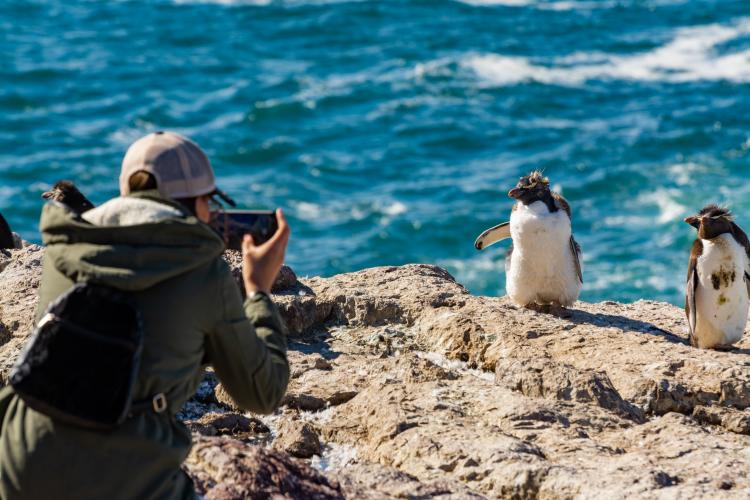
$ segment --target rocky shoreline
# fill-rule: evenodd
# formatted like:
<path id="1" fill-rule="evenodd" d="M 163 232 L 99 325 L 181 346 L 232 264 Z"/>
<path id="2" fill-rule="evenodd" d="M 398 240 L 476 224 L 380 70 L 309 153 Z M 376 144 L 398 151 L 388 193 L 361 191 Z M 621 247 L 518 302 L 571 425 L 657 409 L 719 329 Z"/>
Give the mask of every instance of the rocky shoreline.
<path id="1" fill-rule="evenodd" d="M 375 268 L 328 278 L 296 279 L 288 269 L 273 294 L 289 327 L 292 379 L 282 407 L 271 417 L 240 413 L 209 371 L 199 391 L 179 415 L 195 433 L 195 445 L 185 466 L 206 498 L 265 498 L 277 493 L 290 498 L 701 498 L 737 498 L 750 496 L 750 339 L 746 336 L 734 352 L 718 352 L 689 347 L 683 310 L 667 304 L 641 300 L 632 304 L 578 302 L 567 318 L 516 308 L 506 298 L 473 297 L 445 271 L 432 265 Z M 33 244 L 0 254 L 0 382 L 1 386 L 31 329 L 44 249 Z M 238 256 L 226 256 L 238 275 Z"/>

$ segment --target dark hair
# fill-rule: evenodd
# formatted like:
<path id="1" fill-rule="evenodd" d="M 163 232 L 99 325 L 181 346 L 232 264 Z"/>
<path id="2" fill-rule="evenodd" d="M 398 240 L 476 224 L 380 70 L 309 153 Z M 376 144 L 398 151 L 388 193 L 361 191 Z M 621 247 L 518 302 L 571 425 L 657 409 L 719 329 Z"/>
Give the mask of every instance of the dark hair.
<path id="1" fill-rule="evenodd" d="M 133 173 L 129 179 L 129 187 L 131 192 L 136 192 L 140 191 L 157 189 L 157 182 L 155 177 L 150 173 L 142 170 Z"/>
<path id="2" fill-rule="evenodd" d="M 129 180 L 129 188 L 131 192 L 136 192 L 141 191 L 158 189 L 157 179 L 150 173 L 142 170 L 132 174 Z M 190 197 L 188 198 L 180 198 L 175 200 L 183 205 L 192 215 L 196 216 L 196 197 Z"/>

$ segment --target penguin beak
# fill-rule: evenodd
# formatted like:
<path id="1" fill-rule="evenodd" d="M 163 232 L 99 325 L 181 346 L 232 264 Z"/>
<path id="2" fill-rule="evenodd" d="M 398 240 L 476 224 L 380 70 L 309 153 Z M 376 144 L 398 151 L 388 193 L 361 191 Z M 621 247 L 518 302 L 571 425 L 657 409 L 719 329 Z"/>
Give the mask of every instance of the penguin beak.
<path id="1" fill-rule="evenodd" d="M 53 194 L 53 192 L 51 191 L 47 191 L 42 194 L 42 198 L 46 200 L 52 198 Z"/>
<path id="2" fill-rule="evenodd" d="M 684 223 L 685 222 L 692 226 L 696 228 L 699 228 L 701 223 L 701 219 L 699 217 L 695 216 L 691 216 L 684 219 Z"/>
<path id="3" fill-rule="evenodd" d="M 521 195 L 522 190 L 520 188 L 516 187 L 515 187 L 508 192 L 508 196 L 515 199 L 519 199 Z"/>

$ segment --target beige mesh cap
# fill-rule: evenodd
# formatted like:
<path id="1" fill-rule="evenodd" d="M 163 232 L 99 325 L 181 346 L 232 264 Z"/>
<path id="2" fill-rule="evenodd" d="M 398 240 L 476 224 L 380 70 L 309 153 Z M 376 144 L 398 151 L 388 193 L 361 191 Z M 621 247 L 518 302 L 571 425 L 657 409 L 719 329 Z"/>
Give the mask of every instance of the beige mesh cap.
<path id="1" fill-rule="evenodd" d="M 173 199 L 198 197 L 209 194 L 217 194 L 230 204 L 234 204 L 225 194 L 216 188 L 214 173 L 206 154 L 196 143 L 174 132 L 158 131 L 147 135 L 133 143 L 127 151 L 123 159 L 119 181 L 121 195 L 130 194 L 129 182 L 132 175 L 139 171 L 150 172 L 156 179 L 158 189 L 161 195 Z"/>

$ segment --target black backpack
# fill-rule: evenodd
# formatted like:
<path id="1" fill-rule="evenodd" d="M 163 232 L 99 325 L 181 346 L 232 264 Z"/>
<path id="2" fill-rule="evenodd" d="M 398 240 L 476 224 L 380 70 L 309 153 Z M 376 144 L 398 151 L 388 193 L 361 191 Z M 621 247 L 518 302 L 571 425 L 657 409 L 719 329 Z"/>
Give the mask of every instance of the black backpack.
<path id="1" fill-rule="evenodd" d="M 141 315 L 131 295 L 109 287 L 85 283 L 76 285 L 49 305 L 11 374 L 10 382 L 16 393 L 32 408 L 62 422 L 86 428 L 103 430 L 114 429 L 126 419 L 131 411 L 134 384 L 138 375 L 143 344 L 143 324 Z"/>

